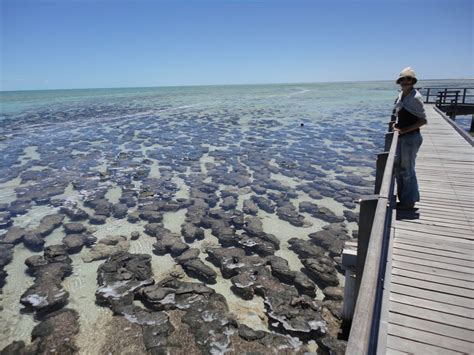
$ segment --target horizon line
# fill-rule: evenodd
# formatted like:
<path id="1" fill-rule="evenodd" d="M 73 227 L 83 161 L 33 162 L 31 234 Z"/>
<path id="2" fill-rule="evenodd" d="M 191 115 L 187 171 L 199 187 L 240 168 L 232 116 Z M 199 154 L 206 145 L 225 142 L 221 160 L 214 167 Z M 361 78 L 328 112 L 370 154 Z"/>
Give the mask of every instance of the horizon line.
<path id="1" fill-rule="evenodd" d="M 202 87 L 225 86 L 249 86 L 272 85 L 307 84 L 316 84 L 339 83 L 355 83 L 384 82 L 393 81 L 395 85 L 397 85 L 393 79 L 378 79 L 374 80 L 347 80 L 325 81 L 292 82 L 278 82 L 256 83 L 225 84 L 206 84 L 184 85 L 168 85 L 146 86 L 137 86 L 105 87 L 90 87 L 68 88 L 40 89 L 31 89 L 9 90 L 0 89 L 0 93 L 13 92 L 44 91 L 78 90 L 95 90 L 118 89 L 128 89 L 151 88 L 167 88 L 190 87 Z M 420 81 L 436 81 L 459 80 L 474 80 L 474 78 L 446 78 L 442 79 L 438 78 L 432 78 L 428 79 L 420 79 Z"/>

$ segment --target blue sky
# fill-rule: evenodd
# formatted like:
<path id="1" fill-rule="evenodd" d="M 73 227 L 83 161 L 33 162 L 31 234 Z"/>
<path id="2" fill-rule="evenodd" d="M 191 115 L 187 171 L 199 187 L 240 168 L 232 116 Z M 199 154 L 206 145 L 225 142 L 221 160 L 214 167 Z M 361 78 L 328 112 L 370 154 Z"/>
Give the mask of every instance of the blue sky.
<path id="1" fill-rule="evenodd" d="M 392 79 L 405 66 L 413 66 L 420 78 L 473 78 L 473 1 L 469 0 L 393 0 L 365 1 L 361 0 L 303 1 L 295 0 L 235 1 L 69 0 L 1 0 L 1 90 L 109 87 L 265 83 L 376 80 Z"/>

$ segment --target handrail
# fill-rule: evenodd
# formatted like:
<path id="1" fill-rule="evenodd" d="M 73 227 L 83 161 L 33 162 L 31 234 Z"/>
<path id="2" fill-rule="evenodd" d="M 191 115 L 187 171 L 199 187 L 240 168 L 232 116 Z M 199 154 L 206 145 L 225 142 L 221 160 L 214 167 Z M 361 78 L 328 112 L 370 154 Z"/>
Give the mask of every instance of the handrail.
<path id="1" fill-rule="evenodd" d="M 383 280 L 385 272 L 385 263 L 392 216 L 393 204 L 394 175 L 393 173 L 398 140 L 398 132 L 394 131 L 392 140 L 384 171 L 373 222 L 359 290 L 347 346 L 346 350 L 346 354 L 355 355 L 360 355 L 375 354 L 377 346 L 378 334 L 378 326 L 380 314 L 382 298 Z"/>
<path id="2" fill-rule="evenodd" d="M 456 98 L 455 106 L 460 103 L 463 104 L 472 104 L 472 102 L 466 102 L 466 98 L 474 97 L 474 95 L 468 93 L 469 90 L 474 90 L 474 88 L 470 87 L 425 87 L 416 88 L 420 91 L 425 91 L 426 100 L 424 101 L 427 103 L 437 103 L 440 99 L 444 99 L 448 96 L 452 97 L 456 92 L 460 96 Z M 438 99 L 434 101 L 430 101 L 430 97 L 434 97 Z M 457 101 L 459 97 L 459 102 Z"/>

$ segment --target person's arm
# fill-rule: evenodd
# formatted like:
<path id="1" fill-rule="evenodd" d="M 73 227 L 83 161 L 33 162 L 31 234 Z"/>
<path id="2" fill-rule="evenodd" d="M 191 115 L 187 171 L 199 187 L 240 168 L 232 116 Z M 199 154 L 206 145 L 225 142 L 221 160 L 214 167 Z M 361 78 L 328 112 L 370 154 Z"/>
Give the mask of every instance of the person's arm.
<path id="1" fill-rule="evenodd" d="M 405 134 L 415 130 L 426 124 L 427 122 L 426 118 L 418 118 L 418 120 L 413 124 L 407 127 L 402 128 L 404 129 L 398 128 L 395 124 L 393 128 L 393 129 L 397 131 L 401 134 Z"/>
<path id="2" fill-rule="evenodd" d="M 408 133 L 417 129 L 426 124 L 427 124 L 426 115 L 424 107 L 424 104 L 421 97 L 414 97 L 410 102 L 410 111 L 418 117 L 418 120 L 411 125 L 402 129 L 398 128 L 395 124 L 394 129 L 396 130 L 401 134 L 403 134 Z"/>

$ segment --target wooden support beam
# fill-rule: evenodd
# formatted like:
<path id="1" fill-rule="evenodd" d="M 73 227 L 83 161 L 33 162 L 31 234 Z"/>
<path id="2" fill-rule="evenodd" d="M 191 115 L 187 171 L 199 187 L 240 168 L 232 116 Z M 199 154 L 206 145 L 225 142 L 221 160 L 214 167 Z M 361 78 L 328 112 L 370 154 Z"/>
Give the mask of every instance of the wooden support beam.
<path id="1" fill-rule="evenodd" d="M 342 255 L 342 266 L 345 271 L 344 296 L 343 300 L 342 319 L 344 323 L 348 324 L 347 328 L 350 329 L 350 323 L 352 319 L 354 311 L 356 298 L 355 290 L 356 286 L 356 273 L 355 273 L 357 262 L 357 245 L 355 245 L 351 242 L 346 242 Z"/>
<path id="2" fill-rule="evenodd" d="M 378 194 L 380 191 L 384 174 L 385 169 L 389 152 L 388 151 L 377 154 L 376 167 L 376 177 L 375 181 L 374 194 Z M 392 135 L 392 140 L 393 138 L 393 133 Z"/>
<path id="3" fill-rule="evenodd" d="M 378 199 L 378 195 L 370 195 L 365 197 L 360 200 L 359 228 L 358 235 L 357 259 L 356 268 L 355 300 L 357 298 L 364 269 L 364 268 L 370 236 L 375 215 Z"/>
<path id="4" fill-rule="evenodd" d="M 389 151 L 392 143 L 393 137 L 393 132 L 390 132 L 385 134 L 385 145 L 384 150 L 385 152 Z"/>

